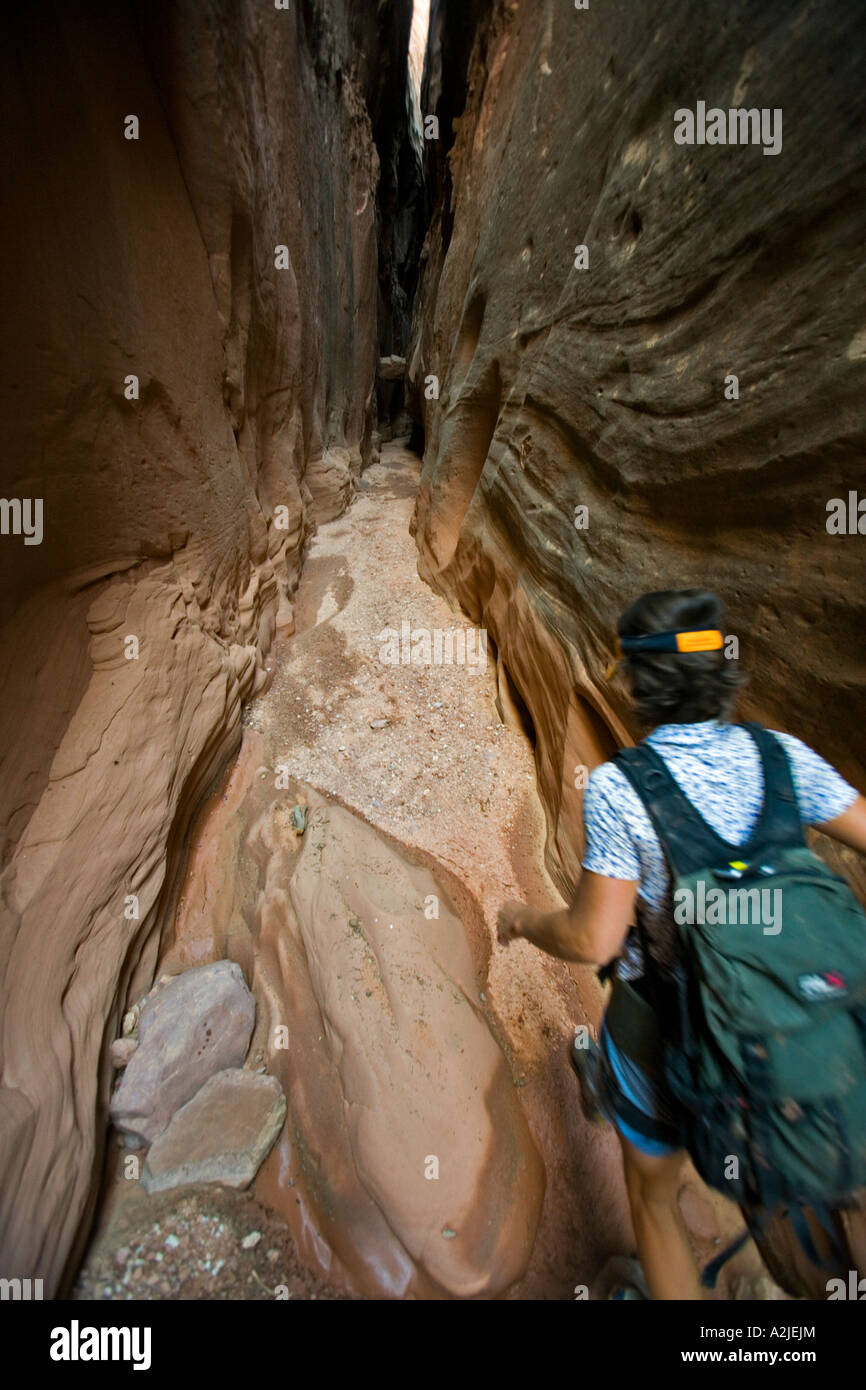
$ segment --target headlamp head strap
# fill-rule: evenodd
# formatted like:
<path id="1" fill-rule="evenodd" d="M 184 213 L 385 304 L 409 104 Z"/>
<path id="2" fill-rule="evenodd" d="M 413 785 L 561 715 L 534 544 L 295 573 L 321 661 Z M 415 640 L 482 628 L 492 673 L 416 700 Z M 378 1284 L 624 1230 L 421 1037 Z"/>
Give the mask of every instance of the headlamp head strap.
<path id="1" fill-rule="evenodd" d="M 709 651 L 721 649 L 724 641 L 723 635 L 719 630 L 687 629 L 636 636 L 624 636 L 619 639 L 620 654 L 628 654 L 635 652 L 676 652 L 685 653 Z"/>
<path id="2" fill-rule="evenodd" d="M 724 635 L 718 630 L 696 629 L 686 629 L 633 636 L 623 636 L 618 639 L 618 656 L 606 673 L 607 679 L 611 678 L 622 657 L 634 653 L 648 652 L 671 653 L 689 653 L 719 650 L 724 646 Z"/>

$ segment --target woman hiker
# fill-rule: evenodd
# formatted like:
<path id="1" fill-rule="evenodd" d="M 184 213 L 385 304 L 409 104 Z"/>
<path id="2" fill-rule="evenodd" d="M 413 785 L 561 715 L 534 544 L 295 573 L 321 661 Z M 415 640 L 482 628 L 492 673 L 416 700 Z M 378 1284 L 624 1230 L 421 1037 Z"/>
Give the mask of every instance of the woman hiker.
<path id="1" fill-rule="evenodd" d="M 521 937 L 559 959 L 612 969 L 614 986 L 596 1050 L 572 1050 L 588 1105 L 590 1096 L 617 1128 L 639 1257 L 650 1296 L 665 1301 L 703 1298 L 699 1276 L 677 1200 L 686 1155 L 674 1099 L 661 1079 L 661 1027 L 670 1026 L 649 1004 L 643 945 L 648 945 L 659 978 L 671 962 L 676 938 L 668 863 L 653 825 L 630 780 L 614 761 L 596 767 L 589 779 L 583 806 L 586 842 L 583 870 L 571 907 L 545 915 L 519 903 L 507 903 L 499 913 L 499 940 L 504 944 Z M 643 742 L 655 750 L 701 817 L 731 846 L 747 842 L 761 815 L 764 793 L 763 760 L 748 729 L 729 721 L 741 679 L 736 664 L 723 655 L 723 608 L 715 593 L 686 590 L 650 593 L 635 601 L 617 622 L 621 651 L 639 722 L 650 731 Z M 866 854 L 866 800 L 815 752 L 791 734 L 775 733 L 787 756 L 801 820 L 842 843 Z M 600 1057 L 605 1087 L 597 1086 Z"/>

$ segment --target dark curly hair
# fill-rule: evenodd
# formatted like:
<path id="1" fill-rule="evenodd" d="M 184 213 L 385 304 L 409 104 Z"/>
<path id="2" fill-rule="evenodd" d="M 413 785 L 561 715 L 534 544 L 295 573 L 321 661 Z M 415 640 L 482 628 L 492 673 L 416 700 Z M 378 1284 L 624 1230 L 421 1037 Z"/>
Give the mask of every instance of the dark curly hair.
<path id="1" fill-rule="evenodd" d="M 692 723 L 730 716 L 745 678 L 737 660 L 728 658 L 723 650 L 691 653 L 630 653 L 623 657 L 624 669 L 630 680 L 636 712 L 642 725 L 650 728 L 669 723 Z M 723 604 L 715 593 L 696 589 L 647 593 L 636 600 L 619 618 L 616 628 L 620 637 L 693 629 L 719 629 L 725 634 Z"/>

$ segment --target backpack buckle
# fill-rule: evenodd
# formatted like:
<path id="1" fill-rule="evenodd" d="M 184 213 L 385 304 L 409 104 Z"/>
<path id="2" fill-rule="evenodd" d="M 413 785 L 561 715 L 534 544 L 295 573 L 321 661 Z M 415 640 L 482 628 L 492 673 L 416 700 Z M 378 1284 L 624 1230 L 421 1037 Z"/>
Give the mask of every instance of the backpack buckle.
<path id="1" fill-rule="evenodd" d="M 715 878 L 725 881 L 735 881 L 741 879 L 748 872 L 750 865 L 744 861 L 738 860 L 734 861 L 729 861 L 725 867 L 714 869 L 713 872 Z"/>

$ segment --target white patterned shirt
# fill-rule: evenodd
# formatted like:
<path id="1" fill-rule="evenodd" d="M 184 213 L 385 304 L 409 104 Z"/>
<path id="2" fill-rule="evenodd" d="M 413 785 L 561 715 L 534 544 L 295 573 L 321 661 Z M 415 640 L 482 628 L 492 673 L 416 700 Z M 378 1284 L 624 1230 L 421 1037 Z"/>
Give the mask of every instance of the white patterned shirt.
<path id="1" fill-rule="evenodd" d="M 763 803 L 763 770 L 757 746 L 746 729 L 717 719 L 697 723 L 659 725 L 644 741 L 662 757 L 682 790 L 707 822 L 727 842 L 739 846 L 748 840 L 758 821 Z M 624 773 L 610 761 L 590 773 L 583 806 L 586 841 L 583 869 L 615 879 L 639 881 L 638 892 L 653 956 L 668 961 L 675 937 L 669 875 L 664 854 L 646 810 Z M 800 816 L 805 825 L 820 825 L 840 815 L 852 805 L 858 794 L 833 768 L 803 742 L 788 733 L 773 731 L 788 755 Z M 617 970 L 622 978 L 633 979 L 644 973 L 643 956 L 633 931 Z"/>

